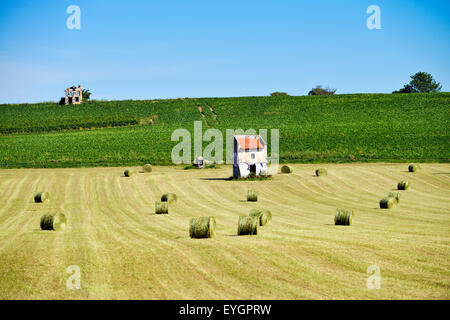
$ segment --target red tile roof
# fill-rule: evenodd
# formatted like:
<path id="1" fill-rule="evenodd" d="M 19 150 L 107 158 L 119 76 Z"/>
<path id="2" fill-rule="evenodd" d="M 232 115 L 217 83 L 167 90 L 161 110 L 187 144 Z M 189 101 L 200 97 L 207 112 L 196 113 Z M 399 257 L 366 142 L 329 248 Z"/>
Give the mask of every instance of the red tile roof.
<path id="1" fill-rule="evenodd" d="M 263 149 L 264 147 L 259 138 L 249 137 L 238 137 L 237 139 L 241 149 L 247 150 L 252 149 Z"/>

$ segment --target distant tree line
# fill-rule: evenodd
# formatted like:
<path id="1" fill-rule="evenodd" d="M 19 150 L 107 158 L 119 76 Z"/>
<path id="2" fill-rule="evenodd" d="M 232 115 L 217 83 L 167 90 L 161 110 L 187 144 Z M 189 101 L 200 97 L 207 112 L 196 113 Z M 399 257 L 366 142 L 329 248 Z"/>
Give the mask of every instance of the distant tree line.
<path id="1" fill-rule="evenodd" d="M 289 95 L 285 92 L 281 92 L 275 91 L 277 92 L 273 92 L 269 95 L 273 97 L 283 96 L 287 96 Z"/>
<path id="2" fill-rule="evenodd" d="M 411 76 L 411 81 L 402 88 L 398 90 L 391 92 L 395 94 L 398 93 L 427 93 L 440 92 L 442 88 L 441 84 L 435 81 L 431 74 L 424 72 L 418 72 Z M 319 84 L 308 92 L 308 95 L 334 95 L 338 89 L 330 88 L 331 87 L 324 88 Z M 272 93 L 269 95 L 273 97 L 286 96 L 290 96 L 285 92 L 281 92 L 277 91 Z"/>

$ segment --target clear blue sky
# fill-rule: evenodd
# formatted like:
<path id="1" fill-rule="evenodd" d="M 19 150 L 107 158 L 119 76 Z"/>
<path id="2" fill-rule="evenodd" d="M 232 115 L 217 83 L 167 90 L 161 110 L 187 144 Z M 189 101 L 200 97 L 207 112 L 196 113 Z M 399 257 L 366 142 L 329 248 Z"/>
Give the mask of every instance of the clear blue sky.
<path id="1" fill-rule="evenodd" d="M 293 95 L 304 95 L 317 84 L 338 88 L 337 93 L 389 93 L 410 81 L 409 76 L 419 71 L 430 72 L 443 86 L 442 91 L 450 91 L 450 1 L 363 0 L 285 1 L 206 0 L 202 1 L 156 1 L 30 0 L 0 1 L 0 103 L 55 101 L 62 97 L 67 86 L 80 84 L 91 90 L 93 99 L 142 99 L 215 96 L 243 96 L 266 95 L 273 91 L 285 91 Z M 366 27 L 367 7 L 374 4 L 381 8 L 381 30 L 370 30 Z M 66 8 L 73 3 L 81 8 L 81 30 L 68 30 Z"/>

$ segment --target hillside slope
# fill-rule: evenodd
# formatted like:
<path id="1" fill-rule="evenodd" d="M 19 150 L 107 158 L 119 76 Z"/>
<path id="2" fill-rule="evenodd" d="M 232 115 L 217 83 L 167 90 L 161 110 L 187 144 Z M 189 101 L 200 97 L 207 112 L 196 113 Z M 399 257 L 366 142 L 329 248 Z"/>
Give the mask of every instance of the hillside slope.
<path id="1" fill-rule="evenodd" d="M 51 103 L 0 106 L 0 167 L 64 167 L 137 165 L 147 162 L 165 165 L 171 163 L 171 150 L 178 142 L 171 142 L 171 133 L 178 128 L 184 128 L 193 133 L 194 121 L 203 121 L 203 132 L 209 128 L 218 128 L 225 135 L 226 129 L 280 129 L 280 158 L 282 162 L 338 162 L 361 161 L 393 161 L 448 162 L 450 158 L 450 93 L 432 94 L 363 94 L 330 96 L 209 98 L 135 101 L 95 101 L 77 106 L 61 106 Z"/>

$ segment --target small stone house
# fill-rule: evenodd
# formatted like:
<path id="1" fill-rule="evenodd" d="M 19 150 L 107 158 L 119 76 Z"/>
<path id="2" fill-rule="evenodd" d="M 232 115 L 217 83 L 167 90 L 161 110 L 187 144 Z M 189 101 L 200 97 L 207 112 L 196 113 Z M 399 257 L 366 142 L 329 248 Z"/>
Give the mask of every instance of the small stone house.
<path id="1" fill-rule="evenodd" d="M 65 92 L 65 103 L 66 105 L 71 104 L 81 104 L 82 102 L 82 89 L 81 85 L 78 85 L 78 87 L 73 86 L 66 89 Z"/>
<path id="2" fill-rule="evenodd" d="M 267 145 L 260 135 L 235 135 L 234 138 L 233 161 L 233 178 L 243 178 L 247 177 L 253 172 L 256 176 L 260 175 L 264 172 L 267 172 Z"/>

